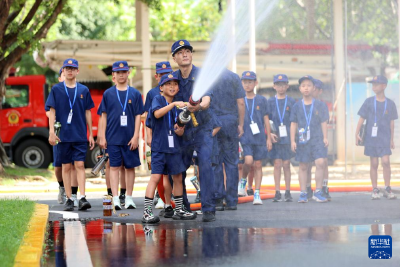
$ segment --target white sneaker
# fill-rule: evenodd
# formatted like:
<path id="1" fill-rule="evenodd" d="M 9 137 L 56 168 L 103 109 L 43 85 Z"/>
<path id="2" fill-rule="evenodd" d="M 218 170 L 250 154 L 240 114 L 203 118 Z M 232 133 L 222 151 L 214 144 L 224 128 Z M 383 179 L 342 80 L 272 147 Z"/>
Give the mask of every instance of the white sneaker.
<path id="1" fill-rule="evenodd" d="M 255 193 L 254 196 L 253 205 L 262 205 L 263 203 L 260 197 L 259 193 Z"/>
<path id="2" fill-rule="evenodd" d="M 160 198 L 159 198 L 156 205 L 155 206 L 156 209 L 164 209 L 164 203 L 162 199 Z"/>
<path id="3" fill-rule="evenodd" d="M 379 190 L 380 189 L 375 188 L 372 193 L 371 199 L 374 200 L 378 200 L 380 199 Z"/>
<path id="4" fill-rule="evenodd" d="M 66 198 L 65 189 L 64 187 L 59 187 L 58 199 L 58 203 L 60 204 L 64 204 L 66 202 Z"/>
<path id="5" fill-rule="evenodd" d="M 71 194 L 71 201 L 72 199 L 74 203 L 74 207 L 78 207 L 78 203 L 77 194 Z"/>
<path id="6" fill-rule="evenodd" d="M 131 196 L 126 195 L 125 202 L 125 208 L 128 209 L 136 209 L 136 205 L 133 200 L 133 197 Z"/>
<path id="7" fill-rule="evenodd" d="M 123 209 L 121 207 L 119 196 L 114 196 L 113 198 L 113 202 L 115 209 L 115 210 L 119 210 Z"/>
<path id="8" fill-rule="evenodd" d="M 238 196 L 246 196 L 246 186 L 247 180 L 243 179 L 242 178 L 239 182 L 238 187 Z"/>

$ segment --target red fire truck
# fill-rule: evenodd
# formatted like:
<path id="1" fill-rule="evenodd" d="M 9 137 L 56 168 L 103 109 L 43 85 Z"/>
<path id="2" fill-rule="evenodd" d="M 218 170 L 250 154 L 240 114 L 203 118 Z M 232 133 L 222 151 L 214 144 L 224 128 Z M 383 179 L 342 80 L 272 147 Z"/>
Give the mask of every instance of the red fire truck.
<path id="1" fill-rule="evenodd" d="M 6 79 L 6 95 L 2 103 L 2 109 L 0 109 L 0 135 L 5 147 L 6 152 L 9 158 L 17 165 L 29 168 L 47 168 L 52 161 L 53 157 L 53 151 L 48 141 L 49 126 L 44 107 L 49 91 L 49 87 L 46 83 L 45 75 L 33 75 L 31 76 L 10 77 Z M 99 86 L 103 88 L 89 89 L 96 107 L 92 109 L 93 129 L 93 133 L 95 140 L 97 136 L 97 128 L 99 116 L 96 113 L 101 101 L 104 89 L 109 88 L 110 84 Z M 85 166 L 90 168 L 94 166 L 99 149 L 97 146 L 92 151 L 88 150 Z"/>

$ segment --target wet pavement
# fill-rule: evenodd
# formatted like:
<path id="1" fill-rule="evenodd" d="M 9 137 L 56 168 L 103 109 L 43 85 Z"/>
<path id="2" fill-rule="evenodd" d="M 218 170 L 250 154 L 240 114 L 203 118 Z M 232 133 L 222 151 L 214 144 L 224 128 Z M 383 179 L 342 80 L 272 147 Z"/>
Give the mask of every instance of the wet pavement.
<path id="1" fill-rule="evenodd" d="M 62 206 L 53 201 L 39 201 L 50 205 L 50 231 L 47 254 L 44 266 L 185 266 L 248 266 L 252 265 L 269 266 L 400 266 L 400 217 L 399 200 L 390 201 L 384 198 L 378 201 L 370 201 L 370 193 L 332 193 L 333 202 L 327 203 L 274 203 L 266 199 L 263 206 L 253 206 L 252 203 L 240 204 L 237 211 L 229 211 L 217 212 L 217 221 L 212 223 L 202 223 L 200 214 L 196 221 L 185 222 L 162 218 L 160 223 L 154 226 L 147 226 L 139 223 L 143 210 L 143 201 L 140 197 L 134 199 L 138 206 L 136 210 L 123 210 L 117 212 L 130 214 L 126 217 L 102 217 L 101 199 L 91 199 L 93 209 L 85 212 L 61 213 Z M 393 239 L 393 258 L 388 260 L 372 260 L 368 258 L 368 236 L 373 235 L 385 235 L 391 235 Z M 293 193 L 293 197 L 296 201 L 299 194 Z M 82 264 L 85 258 L 89 263 Z M 159 210 L 154 210 L 157 215 Z"/>
<path id="2" fill-rule="evenodd" d="M 328 226 L 301 228 L 257 228 L 215 227 L 211 225 L 195 228 L 187 227 L 184 223 L 168 224 L 162 224 L 155 226 L 147 226 L 140 224 L 113 223 L 102 220 L 88 221 L 81 226 L 85 235 L 88 253 L 93 266 L 218 266 L 348 266 L 399 266 L 400 260 L 400 245 L 396 242 L 400 236 L 400 224 L 351 225 L 341 226 Z M 44 266 L 67 266 L 66 241 L 66 225 L 73 222 L 51 222 L 51 233 L 49 238 L 52 242 Z M 387 234 L 393 237 L 393 258 L 388 260 L 372 260 L 368 258 L 368 237 L 373 234 Z M 73 256 L 82 262 L 86 258 L 81 250 Z"/>

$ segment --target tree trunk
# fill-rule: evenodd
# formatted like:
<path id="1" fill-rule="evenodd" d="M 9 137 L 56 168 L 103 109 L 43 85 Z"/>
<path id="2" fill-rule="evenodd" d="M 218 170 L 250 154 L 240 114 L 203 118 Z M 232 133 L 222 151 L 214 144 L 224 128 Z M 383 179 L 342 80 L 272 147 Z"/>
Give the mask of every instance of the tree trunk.
<path id="1" fill-rule="evenodd" d="M 0 174 L 3 167 L 3 166 L 7 166 L 11 163 L 10 162 L 6 154 L 3 143 L 1 139 L 0 137 Z"/>

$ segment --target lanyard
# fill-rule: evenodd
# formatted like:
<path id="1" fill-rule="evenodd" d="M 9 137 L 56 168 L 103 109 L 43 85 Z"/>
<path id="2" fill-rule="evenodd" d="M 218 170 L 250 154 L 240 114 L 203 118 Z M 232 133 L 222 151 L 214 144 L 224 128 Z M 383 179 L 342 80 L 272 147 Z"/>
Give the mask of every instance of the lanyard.
<path id="1" fill-rule="evenodd" d="M 376 126 L 377 121 L 376 110 L 376 104 L 377 100 L 376 99 L 376 95 L 375 97 L 374 105 L 375 111 L 375 122 L 374 126 Z M 383 117 L 386 111 L 387 105 L 387 100 L 385 97 L 385 105 L 383 113 Z"/>
<path id="2" fill-rule="evenodd" d="M 76 84 L 74 96 L 73 102 L 71 104 L 71 102 L 68 91 L 66 86 L 65 81 L 63 82 L 65 89 L 66 93 L 68 97 L 70 107 L 71 111 L 71 113 L 76 99 L 77 91 L 77 82 Z"/>
<path id="3" fill-rule="evenodd" d="M 283 125 L 283 122 L 285 114 L 287 102 L 287 96 L 286 94 L 284 108 L 283 107 L 283 112 L 282 117 L 279 109 L 279 106 L 277 96 L 275 97 L 276 99 L 276 105 L 280 121 L 281 125 Z"/>
<path id="4" fill-rule="evenodd" d="M 169 127 L 169 135 L 172 135 L 173 124 L 172 126 L 171 122 L 171 114 L 170 112 L 172 111 L 168 111 L 168 115 Z M 168 105 L 168 103 L 166 99 L 164 97 L 166 104 L 167 107 Z"/>
<path id="5" fill-rule="evenodd" d="M 253 100 L 252 110 L 250 116 L 251 121 L 253 124 L 253 114 L 254 110 L 255 98 L 257 97 L 254 97 Z M 248 103 L 247 101 L 247 97 L 245 97 L 246 102 L 245 100 L 245 102 L 247 110 L 249 111 Z"/>
<path id="6" fill-rule="evenodd" d="M 309 115 L 307 115 L 304 103 L 304 100 L 302 100 L 303 106 L 303 108 L 307 124 L 307 128 L 309 131 L 309 126 L 311 122 L 313 109 L 314 102 L 314 98 L 312 101 L 312 102 Z"/>
<path id="7" fill-rule="evenodd" d="M 118 90 L 115 85 L 116 91 L 116 93 L 119 101 L 123 110 L 123 115 L 125 115 L 125 113 L 128 97 L 129 91 L 129 87 L 128 85 L 126 96 L 124 105 L 122 105 L 122 102 L 121 102 Z"/>

